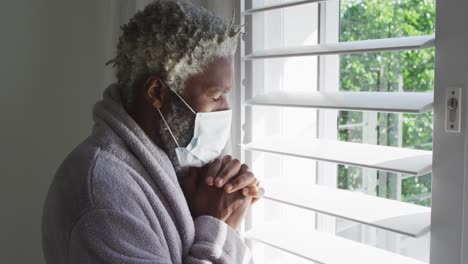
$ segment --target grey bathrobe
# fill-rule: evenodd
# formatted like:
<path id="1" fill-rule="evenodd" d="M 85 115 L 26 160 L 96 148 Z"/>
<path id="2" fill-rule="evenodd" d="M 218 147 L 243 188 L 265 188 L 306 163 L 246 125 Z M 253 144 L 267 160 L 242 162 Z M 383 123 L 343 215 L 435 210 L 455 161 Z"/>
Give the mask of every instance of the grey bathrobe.
<path id="1" fill-rule="evenodd" d="M 126 112 L 122 106 L 120 94 L 116 86 L 110 86 L 105 92 L 103 100 L 95 105 L 93 114 L 95 123 L 92 134 L 65 158 L 58 170 L 51 186 L 45 203 L 42 228 L 43 236 L 43 250 L 48 264 L 81 263 L 107 263 L 111 264 L 126 263 L 142 264 L 197 263 L 251 263 L 250 251 L 235 232 L 223 222 L 209 216 L 202 216 L 193 220 L 171 163 L 166 154 L 151 141 Z"/>

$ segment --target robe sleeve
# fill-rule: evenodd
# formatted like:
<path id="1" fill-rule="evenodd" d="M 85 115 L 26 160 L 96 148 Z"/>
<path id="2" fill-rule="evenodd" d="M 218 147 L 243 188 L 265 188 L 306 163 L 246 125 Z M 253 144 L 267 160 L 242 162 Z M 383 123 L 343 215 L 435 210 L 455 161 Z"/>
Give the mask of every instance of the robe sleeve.
<path id="1" fill-rule="evenodd" d="M 120 263 L 137 264 L 170 264 L 174 263 L 171 258 L 170 249 L 167 244 L 163 234 L 157 234 L 147 223 L 136 218 L 132 215 L 105 209 L 92 209 L 82 216 L 75 225 L 70 235 L 69 253 L 68 258 L 70 264 L 89 263 L 116 264 Z M 194 241 L 187 256 L 183 260 L 183 264 L 208 264 L 212 263 L 227 264 L 245 264 L 252 263 L 250 251 L 237 234 L 225 223 L 210 216 L 202 216 L 195 219 L 195 234 Z"/>

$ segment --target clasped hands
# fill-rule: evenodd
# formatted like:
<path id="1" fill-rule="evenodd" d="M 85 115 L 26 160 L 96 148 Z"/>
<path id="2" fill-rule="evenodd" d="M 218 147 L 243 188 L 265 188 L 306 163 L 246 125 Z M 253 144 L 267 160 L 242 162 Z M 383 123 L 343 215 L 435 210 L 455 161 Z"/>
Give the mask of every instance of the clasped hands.
<path id="1" fill-rule="evenodd" d="M 219 158 L 200 168 L 191 167 L 183 180 L 182 187 L 186 199 L 193 218 L 203 215 L 208 215 L 214 217 L 223 221 L 234 229 L 237 229 L 247 213 L 249 207 L 264 195 L 264 189 L 258 186 L 258 181 L 246 165 L 226 154 L 222 159 Z"/>

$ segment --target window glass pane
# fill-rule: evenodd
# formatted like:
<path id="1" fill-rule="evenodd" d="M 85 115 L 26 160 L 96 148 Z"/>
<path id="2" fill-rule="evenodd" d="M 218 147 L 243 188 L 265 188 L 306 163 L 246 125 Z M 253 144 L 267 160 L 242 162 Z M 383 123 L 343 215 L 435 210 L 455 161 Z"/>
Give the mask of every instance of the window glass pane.
<path id="1" fill-rule="evenodd" d="M 251 241 L 250 247 L 254 261 L 254 263 L 280 263 L 278 260 L 282 258 L 282 257 L 285 253 L 282 252 L 276 248 L 271 247 L 263 243 L 256 242 L 254 239 L 253 241 Z"/>
<path id="2" fill-rule="evenodd" d="M 423 260 L 428 258 L 426 247 L 422 247 L 421 245 L 429 245 L 430 241 L 430 235 L 429 233 L 419 238 L 414 238 L 398 234 L 388 231 L 369 226 L 364 225 L 344 219 L 337 219 L 337 235 L 358 242 L 362 243 L 385 250 L 390 251 L 416 259 Z"/>
<path id="3" fill-rule="evenodd" d="M 293 57 L 293 58 L 258 60 L 252 62 L 254 69 L 254 93 L 263 93 L 281 90 L 292 91 L 313 91 L 317 89 L 317 57 Z"/>
<path id="4" fill-rule="evenodd" d="M 275 202 L 265 199 L 261 199 L 255 205 L 255 210 L 253 210 L 252 224 L 253 228 L 257 227 L 261 227 L 265 225 L 274 223 L 284 227 L 286 230 L 291 225 L 304 227 L 304 231 L 313 231 L 315 226 L 315 214 L 311 211 Z M 252 252 L 255 259 L 255 263 L 276 263 L 280 264 L 287 263 L 310 263 L 301 258 L 273 248 L 264 245 L 260 243 L 253 243 Z M 300 244 L 290 246 L 299 248 Z M 299 239 L 297 243 L 302 243 Z"/>
<path id="5" fill-rule="evenodd" d="M 309 261 L 311 260 L 306 259 L 278 249 L 258 242 L 252 241 L 252 253 L 255 264 L 259 263 L 278 264 L 292 263 L 293 264 L 311 264 L 320 263 Z"/>
<path id="6" fill-rule="evenodd" d="M 428 150 L 432 150 L 433 118 L 433 112 L 417 115 L 403 114 L 402 141 L 403 147 L 419 149 Z"/>
<path id="7" fill-rule="evenodd" d="M 431 174 L 425 174 L 427 175 L 416 177 L 410 177 L 403 179 L 402 184 L 402 189 L 406 191 L 402 195 L 402 200 L 406 202 L 412 203 L 425 206 L 431 206 Z"/>
<path id="8" fill-rule="evenodd" d="M 258 13 L 248 17 L 246 21 L 252 27 L 252 50 L 259 50 L 317 44 L 318 4 L 308 4 L 300 6 Z M 317 85 L 318 61 L 316 56 L 303 57 L 282 58 L 246 61 L 246 70 L 251 69 L 252 95 L 282 90 L 291 91 L 317 91 Z M 251 119 L 252 134 L 248 136 L 254 141 L 270 136 L 281 136 L 285 138 L 315 138 L 317 131 L 317 113 L 315 109 L 264 107 L 247 107 L 246 111 Z M 246 153 L 252 161 L 252 170 L 261 182 L 276 180 L 309 184 L 315 183 L 316 171 L 316 162 L 310 159 L 256 152 Z M 270 222 L 281 222 L 284 226 L 293 225 L 300 225 L 311 229 L 315 229 L 315 212 L 284 205 L 280 203 L 262 199 L 256 204 L 252 214 L 250 228 L 260 227 Z M 301 263 L 302 259 L 297 257 L 257 243 L 253 243 L 253 254 L 256 259 L 256 263 Z M 279 2 L 281 1 L 251 1 L 254 6 L 261 6 Z"/>
<path id="9" fill-rule="evenodd" d="M 406 92 L 432 92 L 434 85 L 434 48 L 425 50 L 385 52 L 362 54 L 340 55 L 340 91 Z M 427 35 L 434 34 L 435 10 L 435 0 L 340 0 L 340 29 L 339 38 L 341 42 L 371 39 Z M 342 111 L 339 114 L 339 140 L 353 142 L 410 148 L 432 150 L 433 113 L 419 114 L 410 114 Z M 431 174 L 415 177 L 399 174 L 339 165 L 338 170 L 338 187 L 340 188 L 426 206 L 430 206 L 431 194 Z M 422 260 L 427 261 L 429 256 L 429 235 L 418 239 L 411 239 L 382 230 L 374 229 L 344 220 L 338 220 L 337 225 L 338 234 L 345 237 Z"/>
<path id="10" fill-rule="evenodd" d="M 338 188 L 348 190 L 359 190 L 363 188 L 362 183 L 362 176 L 363 178 L 362 168 L 359 168 L 342 165 L 338 165 Z"/>
<path id="11" fill-rule="evenodd" d="M 270 107 L 257 107 L 252 108 L 253 124 L 253 132 L 252 137 L 253 141 L 263 139 L 269 136 L 281 136 L 285 138 L 312 138 L 316 137 L 316 117 L 310 109 L 299 109 L 293 108 L 285 109 L 281 109 Z M 268 180 L 281 178 L 287 181 L 314 183 L 316 168 L 316 162 L 309 159 L 272 154 L 254 153 L 253 164 L 256 175 L 260 180 Z"/>
<path id="12" fill-rule="evenodd" d="M 281 90 L 294 91 L 313 91 L 317 89 L 317 59 L 314 57 L 296 57 L 298 58 L 277 59 L 273 59 L 262 61 L 252 61 L 255 74 L 253 77 L 254 81 L 254 94 L 265 93 Z M 264 107 L 251 107 L 252 115 L 252 140 L 262 139 L 269 136 L 281 136 L 287 138 L 316 138 L 316 131 L 317 115 L 315 109 L 290 108 Z M 315 163 L 305 159 L 297 159 L 289 156 L 267 155 L 261 159 L 255 160 L 254 166 L 264 166 L 267 177 L 287 177 L 291 180 L 298 180 L 298 177 L 308 177 L 313 178 L 315 174 Z"/>
<path id="13" fill-rule="evenodd" d="M 300 46 L 317 44 L 318 36 L 318 3 L 307 4 L 257 13 L 252 15 L 252 23 L 254 30 L 253 50 L 274 49 L 279 48 Z M 266 1 L 253 1 L 257 7 L 286 1 L 275 1 L 270 0 Z"/>
<path id="14" fill-rule="evenodd" d="M 348 54 L 340 56 L 340 86 L 342 91 L 376 91 L 395 92 L 399 91 L 420 92 L 424 92 L 433 90 L 434 80 L 434 48 L 429 49 L 410 51 L 384 52 L 361 54 Z"/>
<path id="15" fill-rule="evenodd" d="M 370 39 L 376 39 L 398 37 L 428 35 L 434 34 L 435 22 L 435 0 L 341 0 L 340 13 L 340 24 L 341 28 L 340 41 L 350 41 Z"/>
<path id="16" fill-rule="evenodd" d="M 259 50 L 317 44 L 318 38 L 318 4 L 307 4 L 305 5 L 297 6 L 257 13 L 248 17 L 247 23 L 252 23 L 252 50 Z M 317 91 L 317 82 L 318 62 L 317 57 L 293 57 L 251 61 L 247 62 L 252 65 L 252 95 L 281 90 L 294 91 Z M 261 139 L 267 136 L 281 136 L 287 138 L 316 138 L 316 127 L 317 117 L 316 110 L 310 109 L 263 107 L 252 107 L 251 111 L 252 115 L 252 140 Z M 253 165 L 256 169 L 256 173 L 264 175 L 265 179 L 283 177 L 287 180 L 314 179 L 316 162 L 309 160 L 285 156 L 273 155 L 254 154 Z M 254 7 L 280 3 L 284 1 L 263 0 L 251 2 Z"/>
<path id="17" fill-rule="evenodd" d="M 378 91 L 395 92 L 400 91 L 423 92 L 429 92 L 433 90 L 434 76 L 434 49 L 427 49 L 423 50 L 344 55 L 340 55 L 340 91 Z M 349 41 L 359 39 L 379 38 L 379 32 L 392 29 L 392 36 L 401 36 L 431 34 L 434 30 L 434 19 L 433 15 L 435 7 L 434 1 L 414 0 L 382 1 L 364 1 L 342 0 L 340 8 L 340 41 Z M 339 139 L 345 141 L 358 142 L 430 150 L 432 149 L 432 112 L 424 114 L 366 113 L 341 111 L 339 117 Z M 418 192 L 406 185 L 401 191 L 403 196 L 409 196 Z M 401 7 L 408 7 L 403 11 L 397 11 Z M 341 173 L 342 179 L 347 174 Z M 362 124 L 362 128 L 358 128 L 359 124 Z M 372 23 L 369 17 L 373 17 Z M 365 27 L 365 31 L 360 29 Z"/>

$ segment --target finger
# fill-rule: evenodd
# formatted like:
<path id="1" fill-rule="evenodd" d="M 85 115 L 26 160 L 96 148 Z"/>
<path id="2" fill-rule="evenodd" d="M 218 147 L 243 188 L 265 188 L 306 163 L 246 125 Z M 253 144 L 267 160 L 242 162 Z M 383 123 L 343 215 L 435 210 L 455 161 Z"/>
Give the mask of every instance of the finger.
<path id="1" fill-rule="evenodd" d="M 222 159 L 221 161 L 222 165 L 223 168 L 227 166 L 232 160 L 232 156 L 230 155 L 225 155 Z M 209 186 L 211 186 L 215 184 L 215 180 L 219 181 L 221 181 L 216 178 L 217 179 L 213 179 L 213 181 L 211 185 Z M 217 175 L 219 172 L 218 170 Z M 217 176 L 216 174 L 215 177 Z M 222 182 L 221 185 L 222 187 Z"/>
<path id="2" fill-rule="evenodd" d="M 234 177 L 233 179 L 224 186 L 224 190 L 229 193 L 231 193 L 239 190 L 245 187 L 251 186 L 255 186 L 254 184 L 256 180 L 253 173 L 247 171 L 247 172 L 244 173 Z"/>
<path id="3" fill-rule="evenodd" d="M 251 202 L 251 205 L 255 204 L 259 199 L 257 198 L 253 198 Z"/>
<path id="4" fill-rule="evenodd" d="M 237 175 L 241 175 L 248 172 L 249 168 L 247 164 L 242 164 L 240 169 Z M 235 190 L 229 191 L 233 186 L 232 186 L 232 182 L 233 180 L 231 178 L 231 182 L 230 182 L 224 186 L 228 186 L 224 188 L 227 193 L 231 193 Z M 243 186 L 241 187 L 236 189 L 235 191 L 236 191 L 247 186 Z M 251 186 L 253 184 L 252 182 Z M 235 176 L 234 179 L 236 178 Z M 229 185 L 230 183 L 231 185 Z"/>
<path id="5" fill-rule="evenodd" d="M 205 177 L 205 181 L 207 185 L 212 186 L 214 185 L 214 179 L 219 172 L 222 167 L 222 161 L 218 158 L 210 162 L 210 164 L 208 165 Z"/>
<path id="6" fill-rule="evenodd" d="M 244 186 L 243 188 L 248 187 L 253 187 L 257 186 L 258 188 L 260 181 L 256 178 L 254 178 L 253 182 L 251 182 L 248 186 Z M 242 190 L 241 191 L 242 193 Z"/>
<path id="7" fill-rule="evenodd" d="M 234 176 L 237 175 L 240 169 L 241 165 L 240 161 L 236 159 L 232 160 L 220 171 L 215 179 L 215 185 L 220 188 Z"/>
<path id="8" fill-rule="evenodd" d="M 265 191 L 263 187 L 256 186 L 252 186 L 250 187 L 246 187 L 242 189 L 242 194 L 245 196 L 249 196 L 254 198 L 255 199 L 259 199 L 264 197 Z"/>
<path id="9" fill-rule="evenodd" d="M 231 155 L 227 155 L 223 157 L 222 160 L 222 165 L 225 166 L 232 160 L 232 156 Z"/>
<path id="10" fill-rule="evenodd" d="M 240 170 L 239 169 L 239 174 L 241 174 L 249 171 L 249 168 L 247 164 L 242 164 Z"/>
<path id="11" fill-rule="evenodd" d="M 260 181 L 256 178 L 254 176 L 254 180 L 249 186 L 255 187 L 253 186 L 259 186 Z M 246 185 L 245 187 L 247 187 Z"/>

